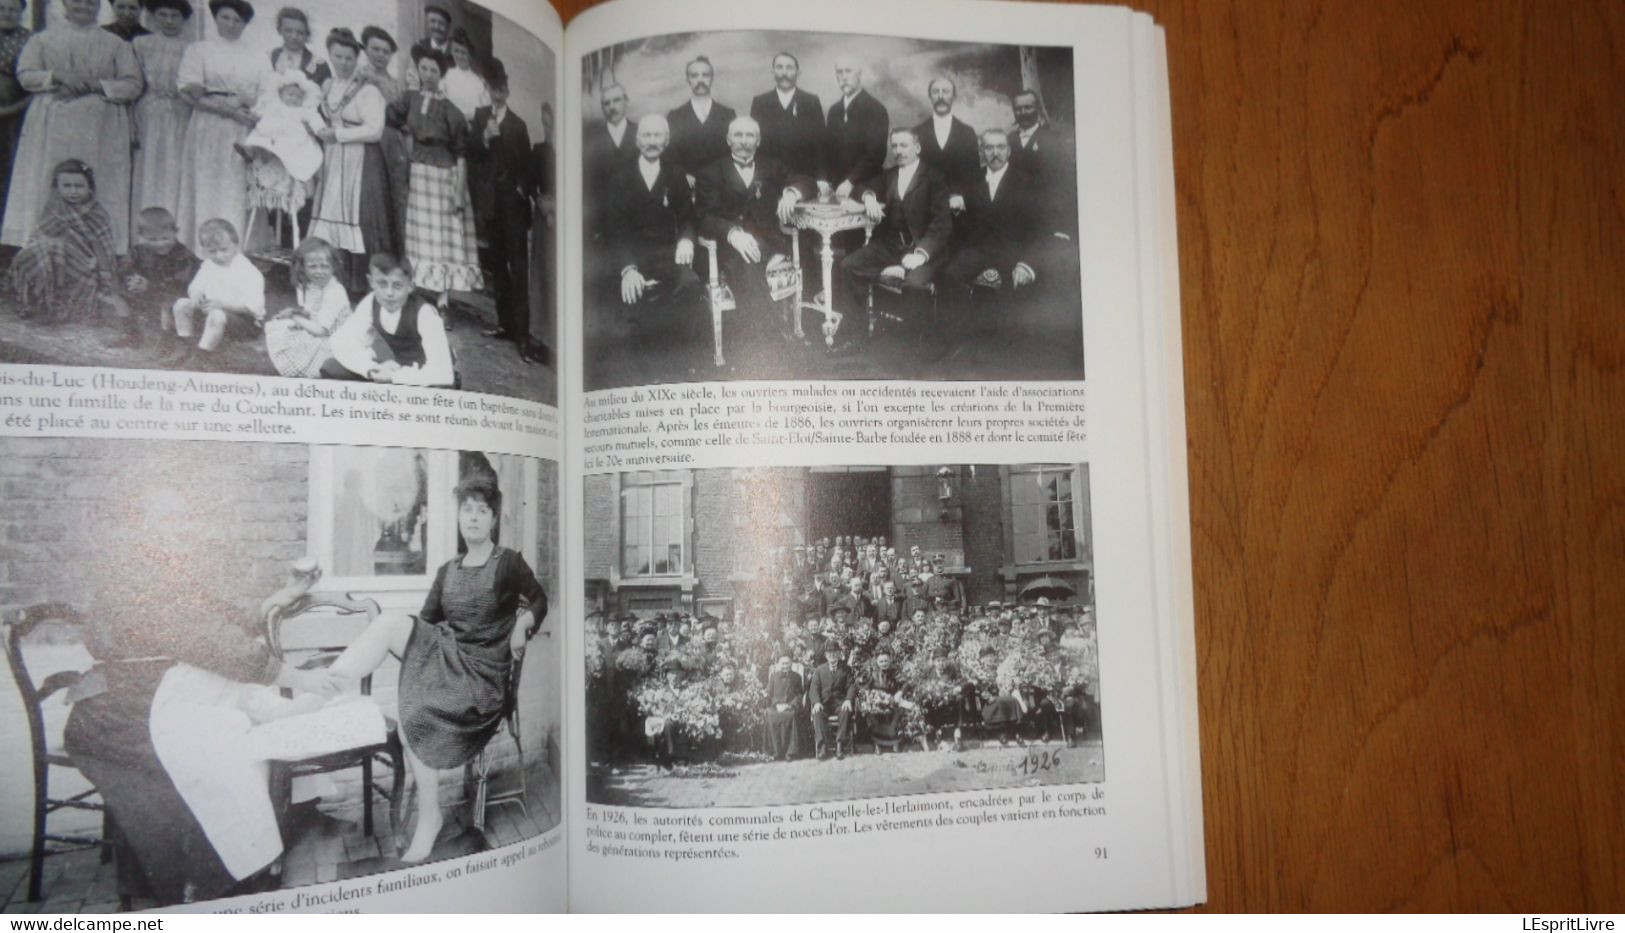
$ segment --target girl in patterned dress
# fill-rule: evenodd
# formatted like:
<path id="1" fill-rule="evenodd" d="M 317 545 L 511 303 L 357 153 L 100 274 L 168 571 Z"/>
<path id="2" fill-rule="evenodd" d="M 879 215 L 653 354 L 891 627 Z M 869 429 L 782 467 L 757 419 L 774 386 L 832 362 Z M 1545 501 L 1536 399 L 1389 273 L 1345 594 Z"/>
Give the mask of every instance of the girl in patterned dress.
<path id="1" fill-rule="evenodd" d="M 403 98 L 406 132 L 413 139 L 405 232 L 405 252 L 415 271 L 414 281 L 419 290 L 440 295 L 437 303 L 444 309 L 451 291 L 480 291 L 483 282 L 477 254 L 477 238 L 464 157 L 469 127 L 461 112 L 439 90 L 441 78 L 452 66 L 448 54 L 420 46 L 413 52 L 421 87 Z"/>
<path id="2" fill-rule="evenodd" d="M 301 243 L 294 256 L 290 272 L 296 287 L 296 306 L 279 311 L 265 326 L 266 345 L 273 365 L 281 376 L 312 378 L 322 375 L 323 366 L 333 359 L 330 343 L 332 333 L 350 316 L 351 308 L 346 291 L 336 275 L 338 258 L 333 247 L 321 238 L 308 237 Z"/>
<path id="3" fill-rule="evenodd" d="M 440 568 L 418 617 L 384 613 L 334 663 L 332 671 L 355 680 L 371 672 L 390 654 L 400 657 L 399 694 L 400 733 L 418 790 L 419 805 L 411 842 L 400 858 L 408 863 L 428 859 L 444 819 L 438 801 L 439 770 L 461 767 L 477 755 L 511 711 L 509 701 L 518 685 L 512 682 L 529 638 L 535 634 L 547 612 L 547 597 L 521 554 L 495 542 L 502 495 L 493 476 L 479 473 L 457 485 L 458 526 L 466 551 Z"/>

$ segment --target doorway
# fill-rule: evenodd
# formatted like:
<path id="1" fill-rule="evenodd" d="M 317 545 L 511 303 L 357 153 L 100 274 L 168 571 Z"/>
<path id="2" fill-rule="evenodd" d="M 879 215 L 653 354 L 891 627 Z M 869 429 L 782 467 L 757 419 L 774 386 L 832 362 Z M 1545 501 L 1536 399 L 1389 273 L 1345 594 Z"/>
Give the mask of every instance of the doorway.
<path id="1" fill-rule="evenodd" d="M 827 538 L 832 540 L 839 536 L 872 538 L 893 537 L 889 472 L 883 467 L 869 468 L 810 468 L 807 480 L 807 526 L 809 543 Z"/>

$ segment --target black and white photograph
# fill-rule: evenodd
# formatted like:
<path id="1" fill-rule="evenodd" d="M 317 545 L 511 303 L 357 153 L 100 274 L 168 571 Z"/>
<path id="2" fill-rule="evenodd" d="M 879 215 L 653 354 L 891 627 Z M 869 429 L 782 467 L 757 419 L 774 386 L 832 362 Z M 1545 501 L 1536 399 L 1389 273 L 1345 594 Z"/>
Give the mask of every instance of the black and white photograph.
<path id="1" fill-rule="evenodd" d="M 1105 780 L 1087 463 L 1049 464 L 734 468 L 623 473 L 587 477 L 585 494 L 587 798 L 591 803 L 643 807 L 749 807 Z"/>
<path id="2" fill-rule="evenodd" d="M 797 31 L 724 31 L 663 35 L 607 47 L 582 58 L 584 382 L 588 391 L 639 384 L 739 379 L 841 379 L 1074 380 L 1084 378 L 1072 49 Z"/>
<path id="3" fill-rule="evenodd" d="M 240 0 L 0 0 L 0 363 L 73 365 L 355 380 L 460 389 L 556 404 L 556 166 L 553 118 L 557 97 L 554 51 L 512 21 L 465 0 L 288 0 L 274 4 Z"/>
<path id="4" fill-rule="evenodd" d="M 0 790 L 0 909 L 60 913 L 145 909 L 355 878 L 500 848 L 552 830 L 560 821 L 561 635 L 550 611 L 558 585 L 558 469 L 553 461 L 477 451 L 240 443 L 0 438 L 7 544 L 0 551 L 0 621 L 11 683 L 0 694 Z"/>

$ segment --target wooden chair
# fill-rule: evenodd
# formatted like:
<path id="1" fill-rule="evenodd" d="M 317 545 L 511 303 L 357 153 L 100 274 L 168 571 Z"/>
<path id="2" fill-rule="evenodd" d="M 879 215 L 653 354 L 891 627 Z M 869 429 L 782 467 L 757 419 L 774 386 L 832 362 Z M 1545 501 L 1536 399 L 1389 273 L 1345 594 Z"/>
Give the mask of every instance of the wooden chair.
<path id="1" fill-rule="evenodd" d="M 483 833 L 486 826 L 486 811 L 488 807 L 515 803 L 528 818 L 526 799 L 527 792 L 518 694 L 522 678 L 523 658 L 511 662 L 505 707 L 508 711 L 495 733 L 476 757 L 465 766 L 465 786 L 472 785 L 472 791 L 466 796 L 470 803 L 472 820 L 475 829 Z M 489 793 L 492 758 L 491 748 L 505 734 L 510 737 L 516 749 L 517 785 L 494 794 Z M 550 633 L 544 631 L 537 634 L 550 637 Z"/>
<path id="2" fill-rule="evenodd" d="M 711 316 L 715 366 L 720 368 L 726 364 L 722 348 L 723 313 L 736 309 L 736 303 L 731 290 L 721 277 L 718 263 L 719 247 L 718 241 L 702 236 L 697 238 L 698 245 L 707 252 L 707 278 L 705 284 L 707 304 Z M 792 227 L 782 227 L 780 231 L 788 234 L 792 245 L 791 260 L 792 278 L 785 295 L 774 300 L 784 309 L 785 324 L 793 324 L 796 335 L 801 336 L 800 316 L 804 275 L 801 260 L 798 231 Z M 763 256 L 764 270 L 768 257 Z"/>
<path id="3" fill-rule="evenodd" d="M 34 789 L 33 828 L 30 856 L 28 901 L 35 902 L 42 900 L 42 873 L 45 857 L 56 852 L 51 845 L 81 847 L 101 845 L 103 862 L 111 858 L 114 833 L 109 814 L 94 788 L 66 797 L 51 798 L 49 788 L 52 768 L 75 769 L 74 765 L 59 741 L 47 737 L 42 706 L 49 697 L 78 683 L 84 672 L 64 671 L 52 674 L 36 686 L 26 663 L 21 642 L 43 621 L 58 620 L 77 625 L 81 620 L 76 611 L 64 604 L 46 603 L 8 611 L 1 616 L 7 660 L 19 691 L 28 725 Z M 102 813 L 102 838 L 52 833 L 47 828 L 48 817 L 61 810 L 80 810 Z"/>
<path id="4" fill-rule="evenodd" d="M 382 611 L 372 599 L 359 599 L 340 594 L 310 593 L 284 609 L 274 610 L 267 622 L 267 639 L 275 654 L 303 669 L 328 666 Z M 293 778 L 359 768 L 362 774 L 363 830 L 367 836 L 375 835 L 372 800 L 375 791 L 388 797 L 392 826 L 399 816 L 405 779 L 404 752 L 396 717 L 386 714 L 386 737 L 382 742 L 296 760 L 273 762 L 272 787 L 276 800 L 284 802 L 290 798 Z M 376 764 L 386 767 L 391 779 L 387 789 L 373 778 Z M 372 689 L 372 674 L 361 679 L 359 694 L 370 697 Z"/>

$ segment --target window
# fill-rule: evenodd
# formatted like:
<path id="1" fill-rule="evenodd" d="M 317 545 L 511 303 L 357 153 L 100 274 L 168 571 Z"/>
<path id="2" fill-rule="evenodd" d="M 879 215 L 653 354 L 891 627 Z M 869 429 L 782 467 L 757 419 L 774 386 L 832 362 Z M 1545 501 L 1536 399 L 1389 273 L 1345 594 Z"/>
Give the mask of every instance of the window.
<path id="1" fill-rule="evenodd" d="M 645 484 L 624 486 L 621 493 L 622 574 L 627 577 L 680 575 L 684 566 L 684 531 L 683 484 L 679 482 L 652 482 Z"/>
<path id="2" fill-rule="evenodd" d="M 365 594 L 396 592 L 404 599 L 426 592 L 440 566 L 455 557 L 461 548 L 452 493 L 458 481 L 479 472 L 495 477 L 504 498 L 495 531 L 497 542 L 520 552 L 534 568 L 537 556 L 539 463 L 517 455 L 411 449 L 323 446 L 311 448 L 308 517 L 309 550 L 324 570 L 321 588 Z"/>
<path id="3" fill-rule="evenodd" d="M 1010 500 L 1015 562 L 1019 564 L 1078 560 L 1080 550 L 1077 523 L 1076 469 L 1070 466 L 1036 465 L 1012 468 L 1010 472 Z"/>

